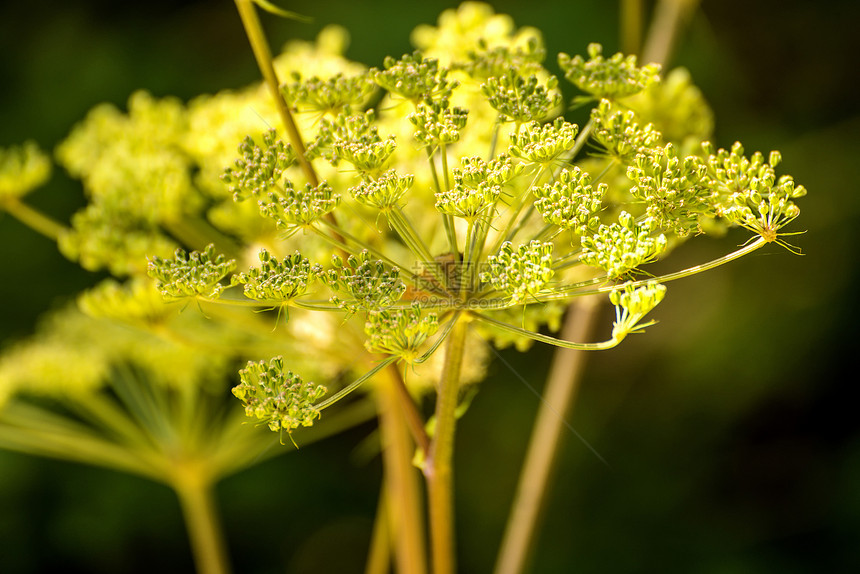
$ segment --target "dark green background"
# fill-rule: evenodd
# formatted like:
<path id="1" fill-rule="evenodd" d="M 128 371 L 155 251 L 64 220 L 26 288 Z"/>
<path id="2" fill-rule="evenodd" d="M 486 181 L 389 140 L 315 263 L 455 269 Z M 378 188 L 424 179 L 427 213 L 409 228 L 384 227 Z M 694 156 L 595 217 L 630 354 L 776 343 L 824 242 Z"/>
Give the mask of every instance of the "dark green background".
<path id="1" fill-rule="evenodd" d="M 718 270 L 674 284 L 657 312 L 660 324 L 612 352 L 594 355 L 571 423 L 610 464 L 606 467 L 573 436 L 567 438 L 533 572 L 734 574 L 735 573 L 860 572 L 860 436 L 852 393 L 857 369 L 857 302 L 860 123 L 856 87 L 860 5 L 852 0 L 823 2 L 706 0 L 681 39 L 674 62 L 688 66 L 716 112 L 718 146 L 740 139 L 748 151 L 781 149 L 785 170 L 810 189 L 796 227 L 808 232 L 792 239 L 807 254 L 800 258 L 774 247 Z M 0 6 L 0 146 L 32 138 L 51 149 L 93 105 L 106 100 L 121 106 L 136 88 L 184 99 L 257 80 L 257 73 L 232 2 L 145 2 L 29 0 Z M 177 503 L 168 489 L 116 473 L 0 452 L 0 572 L 189 572 L 192 566 Z M 359 460 L 355 450 L 374 429 L 370 424 L 344 436 L 276 459 L 225 481 L 219 490 L 236 573 L 361 572 L 380 478 L 379 459 Z M 463 573 L 489 572 L 538 400 L 497 361 L 459 429 L 457 471 L 459 554 Z M 32 331 L 36 317 L 98 279 L 59 256 L 52 244 L 0 214 L 1 341 L 5 344 Z M 418 23 L 433 23 L 440 11 L 456 2 L 316 2 L 290 7 L 315 18 L 311 25 L 264 18 L 276 46 L 291 37 L 311 37 L 326 23 L 341 23 L 352 31 L 349 57 L 372 64 L 410 50 L 407 33 Z M 549 52 L 582 53 L 590 40 L 617 50 L 617 4 L 595 0 L 541 1 L 495 3 L 497 10 L 543 30 Z M 83 203 L 78 185 L 59 172 L 31 200 L 63 220 Z M 702 239 L 672 255 L 673 269 L 728 251 L 745 237 L 738 234 L 719 241 Z M 506 351 L 505 359 L 540 389 L 552 351 L 537 347 L 528 356 Z"/>

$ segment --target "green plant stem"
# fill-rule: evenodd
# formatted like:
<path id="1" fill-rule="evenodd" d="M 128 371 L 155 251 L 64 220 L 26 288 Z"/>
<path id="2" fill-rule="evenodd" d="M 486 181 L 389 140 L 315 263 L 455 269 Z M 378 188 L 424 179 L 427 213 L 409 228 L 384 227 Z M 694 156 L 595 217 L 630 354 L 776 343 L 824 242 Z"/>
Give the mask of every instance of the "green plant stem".
<path id="1" fill-rule="evenodd" d="M 383 461 L 388 514 L 389 536 L 395 549 L 395 560 L 398 574 L 426 574 L 426 552 L 424 538 L 422 500 L 416 467 L 412 464 L 414 444 L 410 437 L 410 429 L 399 388 L 403 384 L 396 366 L 392 365 L 382 373 L 389 380 L 383 380 L 378 392 L 380 429 L 383 443 Z"/>
<path id="2" fill-rule="evenodd" d="M 319 180 L 315 171 L 305 156 L 305 146 L 291 112 L 280 91 L 280 84 L 273 66 L 271 52 L 255 8 L 251 0 L 235 0 L 243 25 L 262 75 L 271 93 L 279 114 L 287 131 L 288 138 L 296 153 L 297 158 L 302 170 L 310 185 L 314 187 L 319 186 Z"/>
<path id="3" fill-rule="evenodd" d="M 289 106 L 280 90 L 280 83 L 274 68 L 271 52 L 255 8 L 251 0 L 235 0 L 243 25 L 262 75 L 271 93 L 279 114 L 286 130 L 289 141 L 296 153 L 296 157 L 309 184 L 313 187 L 319 186 L 319 179 L 311 163 L 306 156 L 306 148 L 301 134 L 290 110 Z M 332 213 L 327 213 L 324 218 L 336 226 L 336 219 Z M 335 235 L 340 239 L 336 230 Z"/>
<path id="4" fill-rule="evenodd" d="M 336 403 L 354 390 L 359 386 L 374 376 L 378 372 L 396 361 L 399 358 L 396 356 L 390 356 L 380 362 L 369 371 L 330 397 L 319 403 L 316 406 L 320 411 Z"/>
<path id="5" fill-rule="evenodd" d="M 641 38 L 643 14 L 642 0 L 622 0 L 620 13 L 621 17 L 620 27 L 621 49 L 625 54 L 638 54 L 641 46 Z"/>
<path id="6" fill-rule="evenodd" d="M 644 285 L 651 281 L 663 283 L 694 275 L 720 266 L 740 258 L 753 252 L 769 243 L 765 238 L 759 236 L 756 240 L 729 254 L 706 263 L 694 266 L 681 271 L 628 283 L 634 288 Z M 554 293 L 538 293 L 537 296 L 541 301 L 562 300 L 570 297 L 612 292 L 617 286 L 613 284 L 609 284 L 593 289 L 577 291 L 582 285 L 593 284 L 593 280 L 574 285 L 572 289 L 562 289 Z"/>
<path id="7" fill-rule="evenodd" d="M 54 241 L 67 231 L 66 227 L 59 223 L 15 197 L 11 197 L 4 199 L 0 205 L 0 210 L 5 210 L 21 222 L 37 232 Z"/>
<path id="8" fill-rule="evenodd" d="M 394 208 L 387 212 L 389 221 L 396 232 L 418 260 L 427 263 L 433 263 L 433 257 L 421 238 L 400 208 Z"/>
<path id="9" fill-rule="evenodd" d="M 505 225 L 498 234 L 498 236 L 489 253 L 494 254 L 498 252 L 504 242 L 511 236 L 511 232 L 514 228 L 516 223 L 523 208 L 526 204 L 532 189 L 537 184 L 544 172 L 544 168 L 542 166 L 536 174 L 535 177 L 531 183 L 518 198 L 515 198 L 510 208 L 511 215 Z"/>
<path id="10" fill-rule="evenodd" d="M 608 350 L 618 345 L 623 339 L 623 337 L 615 337 L 606 341 L 595 343 L 577 343 L 569 340 L 561 339 L 537 333 L 508 324 L 477 312 L 472 312 L 470 316 L 495 326 L 501 329 L 517 335 L 526 337 L 536 341 L 567 349 L 589 351 Z"/>
<path id="11" fill-rule="evenodd" d="M 384 477 L 376 510 L 367 561 L 365 567 L 365 574 L 388 574 L 390 563 L 390 546 L 391 530 L 388 518 L 388 491 Z"/>
<path id="12" fill-rule="evenodd" d="M 453 218 L 450 214 L 443 214 L 443 222 L 450 249 L 452 253 L 458 253 L 456 233 Z M 434 189 L 437 194 L 442 192 L 433 156 L 433 152 L 429 145 L 426 149 L 430 171 L 434 185 Z M 445 188 L 449 186 L 447 174 L 447 159 L 443 145 L 443 168 L 445 171 Z"/>
<path id="13" fill-rule="evenodd" d="M 678 32 L 681 26 L 692 14 L 698 4 L 699 0 L 660 0 L 655 7 L 648 35 L 642 50 L 642 62 L 651 63 L 665 64 L 677 38 Z"/>
<path id="14" fill-rule="evenodd" d="M 196 465 L 188 465 L 188 468 L 178 467 L 171 484 L 178 496 L 186 523 L 198 574 L 228 574 L 230 569 L 219 518 L 215 506 L 212 483 Z"/>
<path id="15" fill-rule="evenodd" d="M 460 373 L 464 355 L 467 321 L 459 317 L 448 339 L 441 380 L 438 387 L 435 414 L 436 425 L 434 435 L 424 469 L 428 490 L 428 500 L 431 537 L 433 574 L 452 574 L 456 572 L 455 558 L 453 496 L 453 456 L 457 406 L 460 383 Z"/>
<path id="16" fill-rule="evenodd" d="M 536 531 L 540 523 L 542 511 L 549 493 L 548 485 L 553 474 L 561 441 L 564 436 L 566 413 L 570 412 L 581 378 L 587 353 L 570 349 L 558 349 L 554 357 L 541 405 L 533 429 L 496 565 L 494 574 L 519 574 L 526 563 L 534 546 Z M 561 334 L 565 340 L 582 340 L 588 338 L 595 323 L 597 304 L 592 298 L 585 298 L 570 306 Z"/>
<path id="17" fill-rule="evenodd" d="M 219 251 L 228 257 L 235 258 L 241 256 L 241 249 L 234 239 L 228 237 L 210 225 L 201 217 L 187 216 L 181 219 L 164 222 L 163 227 L 175 238 L 182 242 L 185 246 L 195 250 L 204 250 L 208 244 L 216 244 Z"/>
<path id="18" fill-rule="evenodd" d="M 386 372 L 391 380 L 392 387 L 400 409 L 403 415 L 405 423 L 418 449 L 426 456 L 430 446 L 430 440 L 424 427 L 423 422 L 414 401 L 409 393 L 402 375 L 395 364 L 389 366 Z"/>

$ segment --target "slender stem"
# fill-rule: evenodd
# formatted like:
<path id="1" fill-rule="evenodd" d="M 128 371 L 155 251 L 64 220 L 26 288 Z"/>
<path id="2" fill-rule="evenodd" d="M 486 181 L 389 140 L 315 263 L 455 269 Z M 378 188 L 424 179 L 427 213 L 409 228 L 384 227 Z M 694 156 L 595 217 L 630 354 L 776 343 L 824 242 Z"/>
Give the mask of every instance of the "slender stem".
<path id="1" fill-rule="evenodd" d="M 11 197 L 4 199 L 0 206 L 0 210 L 4 210 L 10 213 L 14 217 L 27 226 L 52 240 L 56 241 L 63 233 L 67 231 L 66 227 L 15 197 Z"/>
<path id="2" fill-rule="evenodd" d="M 451 252 L 458 253 L 456 233 L 453 216 L 449 214 L 443 214 L 443 223 Z M 426 149 L 430 171 L 434 185 L 434 189 L 437 194 L 442 192 L 433 156 L 433 151 L 429 145 Z M 443 150 L 443 168 L 445 171 L 445 190 L 449 186 L 447 174 L 447 160 Z"/>
<path id="3" fill-rule="evenodd" d="M 402 382 L 397 368 L 393 365 L 383 372 L 388 375 L 388 381 L 383 380 L 378 392 L 380 429 L 383 442 L 383 461 L 390 537 L 395 549 L 395 559 L 398 574 L 426 574 L 426 553 L 423 523 L 422 500 L 416 467 L 412 464 L 414 444 L 410 437 L 409 421 L 406 415 L 407 410 L 402 409 L 402 397 L 400 393 Z"/>
<path id="4" fill-rule="evenodd" d="M 12 400 L 4 406 L 0 422 L 0 447 L 32 455 L 42 456 L 100 466 L 139 475 L 157 481 L 163 480 L 162 467 L 146 453 L 110 441 L 90 428 L 69 418 L 17 400 Z"/>
<path id="5" fill-rule="evenodd" d="M 280 90 L 280 82 L 274 69 L 272 55 L 261 24 L 251 0 L 234 0 L 262 75 L 271 93 L 279 114 L 285 127 L 289 141 L 296 153 L 297 159 L 308 183 L 313 187 L 317 187 L 320 181 L 311 163 L 306 156 L 306 148 L 302 137 L 289 106 Z M 334 213 L 327 213 L 324 218 L 331 223 L 336 224 Z"/>
<path id="6" fill-rule="evenodd" d="M 594 126 L 594 121 L 590 119 L 581 130 L 580 130 L 572 147 L 563 157 L 553 172 L 553 180 L 564 170 L 566 165 L 570 164 L 576 157 L 585 145 L 589 138 Z"/>
<path id="7" fill-rule="evenodd" d="M 414 255 L 421 261 L 430 264 L 433 262 L 433 257 L 421 238 L 400 208 L 395 208 L 387 211 L 389 221 L 394 229 Z"/>
<path id="8" fill-rule="evenodd" d="M 759 236 L 756 240 L 729 254 L 706 263 L 690 267 L 684 270 L 633 282 L 628 285 L 635 287 L 644 285 L 651 281 L 663 283 L 679 279 L 712 269 L 740 258 L 768 244 L 768 240 Z M 608 284 L 593 289 L 578 291 L 581 286 L 594 282 L 593 280 L 574 285 L 569 288 L 558 289 L 553 293 L 539 293 L 535 295 L 542 301 L 566 299 L 572 296 L 578 296 L 609 292 L 618 287 L 614 284 Z"/>
<path id="9" fill-rule="evenodd" d="M 384 477 L 375 516 L 367 562 L 365 568 L 365 574 L 389 574 L 390 556 L 391 530 L 388 517 L 388 490 Z"/>
<path id="10" fill-rule="evenodd" d="M 389 365 L 395 362 L 398 358 L 397 356 L 390 356 L 380 362 L 369 371 L 330 397 L 319 403 L 316 406 L 320 411 L 332 405 L 350 393 L 363 383 L 371 378 L 378 372 Z"/>
<path id="11" fill-rule="evenodd" d="M 460 383 L 460 373 L 464 355 L 467 324 L 465 320 L 458 319 L 448 340 L 442 374 L 438 389 L 435 414 L 436 424 L 435 433 L 424 469 L 428 487 L 428 501 L 431 537 L 433 574 L 452 574 L 456 571 L 455 558 L 453 498 L 453 456 L 457 406 Z"/>
<path id="12" fill-rule="evenodd" d="M 199 471 L 195 472 L 190 469 L 178 470 L 172 485 L 178 495 L 187 527 L 198 574 L 228 574 L 230 569 L 219 518 L 214 500 L 211 482 Z"/>
<path id="13" fill-rule="evenodd" d="M 642 16 L 643 13 L 642 0 L 622 0 L 621 4 L 621 18 L 620 27 L 621 45 L 622 51 L 626 54 L 638 54 L 641 44 Z"/>
<path id="14" fill-rule="evenodd" d="M 395 364 L 391 364 L 386 372 L 391 380 L 391 385 L 395 394 L 398 406 L 401 411 L 409 431 L 419 450 L 425 455 L 429 450 L 430 444 L 430 440 L 424 427 L 423 421 L 419 413 L 412 397 L 409 393 L 402 375 Z"/>
<path id="15" fill-rule="evenodd" d="M 288 135 L 291 144 L 295 150 L 298 161 L 310 185 L 314 187 L 319 186 L 319 180 L 315 171 L 305 156 L 305 147 L 303 141 L 288 105 L 280 91 L 280 84 L 273 66 L 271 52 L 258 16 L 251 0 L 234 0 L 260 70 L 265 82 L 269 88 Z"/>
<path id="16" fill-rule="evenodd" d="M 657 4 L 647 38 L 642 51 L 642 62 L 665 64 L 676 40 L 678 31 L 681 26 L 690 16 L 700 0 L 660 0 Z"/>
<path id="17" fill-rule="evenodd" d="M 537 184 L 544 172 L 544 168 L 542 166 L 537 172 L 534 179 L 531 183 L 525 190 L 520 197 L 514 199 L 511 208 L 511 215 L 503 229 L 499 233 L 497 238 L 489 253 L 497 253 L 504 241 L 506 241 L 515 225 L 521 211 L 526 203 L 532 188 Z"/>
<path id="18" fill-rule="evenodd" d="M 241 249 L 234 239 L 228 237 L 213 227 L 203 218 L 185 217 L 181 219 L 172 220 L 163 223 L 164 228 L 175 238 L 181 242 L 187 247 L 198 250 L 202 250 L 209 244 L 216 244 L 219 250 L 227 256 L 235 258 L 241 256 Z"/>
<path id="19" fill-rule="evenodd" d="M 487 162 L 491 161 L 495 156 L 495 149 L 497 146 L 498 141 L 499 133 L 502 123 L 498 117 L 495 123 L 494 123 L 491 141 L 487 158 Z"/>
<path id="20" fill-rule="evenodd" d="M 535 423 L 528 447 L 495 569 L 495 574 L 520 574 L 533 548 L 544 505 L 549 494 L 548 486 L 555 467 L 561 441 L 564 436 L 566 414 L 570 411 L 580 382 L 587 353 L 570 349 L 558 349 L 554 357 L 543 399 Z M 581 340 L 588 338 L 595 322 L 597 303 L 589 298 L 580 300 L 569 308 L 561 334 L 564 339 Z"/>
<path id="21" fill-rule="evenodd" d="M 537 333 L 508 324 L 477 312 L 472 312 L 471 316 L 475 318 L 517 335 L 524 336 L 531 339 L 558 347 L 568 349 L 593 351 L 610 349 L 618 345 L 622 339 L 613 337 L 612 339 L 597 343 L 578 343 Z"/>
<path id="22" fill-rule="evenodd" d="M 403 269 L 403 266 L 392 260 L 382 253 L 360 239 L 340 229 L 335 224 L 323 218 L 320 222 L 328 227 L 332 232 L 334 236 L 329 236 L 316 226 L 311 226 L 310 230 L 337 248 L 345 260 L 350 254 L 358 255 L 361 250 L 366 250 L 375 257 L 399 269 Z M 359 249 L 349 247 L 344 241 L 346 239 L 357 245 Z"/>
<path id="23" fill-rule="evenodd" d="M 455 254 L 459 253 L 453 214 L 443 214 L 443 221 L 451 252 Z M 447 152 L 445 144 L 441 144 L 440 151 L 445 189 L 450 189 L 450 185 L 448 169 Z"/>

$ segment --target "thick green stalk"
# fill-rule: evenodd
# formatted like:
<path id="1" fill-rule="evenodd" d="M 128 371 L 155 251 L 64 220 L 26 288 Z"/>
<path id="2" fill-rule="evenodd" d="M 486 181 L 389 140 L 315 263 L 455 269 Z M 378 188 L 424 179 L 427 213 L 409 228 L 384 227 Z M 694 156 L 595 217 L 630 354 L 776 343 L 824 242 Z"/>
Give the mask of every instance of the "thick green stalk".
<path id="1" fill-rule="evenodd" d="M 534 546 L 535 535 L 548 494 L 548 485 L 555 469 L 559 447 L 564 435 L 566 413 L 570 412 L 583 371 L 586 353 L 571 349 L 558 349 L 554 358 L 541 405 L 534 425 L 527 452 L 495 568 L 495 574 L 520 574 Z M 582 340 L 588 338 L 595 321 L 597 305 L 591 298 L 585 298 L 570 306 L 561 335 L 566 340 Z"/>
<path id="2" fill-rule="evenodd" d="M 229 574 L 230 569 L 219 519 L 214 501 L 212 484 L 201 470 L 193 465 L 188 468 L 177 469 L 171 485 L 178 495 L 188 531 L 198 574 Z"/>
<path id="3" fill-rule="evenodd" d="M 388 380 L 382 380 L 378 395 L 380 428 L 383 444 L 383 459 L 389 530 L 389 536 L 394 547 L 397 572 L 401 574 L 426 574 L 426 554 L 423 523 L 422 498 L 416 469 L 412 462 L 415 446 L 410 437 L 406 412 L 402 407 L 398 386 L 402 384 L 396 366 L 392 365 L 383 372 Z"/>
<path id="4" fill-rule="evenodd" d="M 448 339 L 442 375 L 437 392 L 435 416 L 436 423 L 434 435 L 424 469 L 428 487 L 428 500 L 432 553 L 432 574 L 452 574 L 456 573 L 454 533 L 453 476 L 453 457 L 456 422 L 456 413 L 460 383 L 460 375 L 465 349 L 467 321 L 460 317 L 453 327 Z"/>

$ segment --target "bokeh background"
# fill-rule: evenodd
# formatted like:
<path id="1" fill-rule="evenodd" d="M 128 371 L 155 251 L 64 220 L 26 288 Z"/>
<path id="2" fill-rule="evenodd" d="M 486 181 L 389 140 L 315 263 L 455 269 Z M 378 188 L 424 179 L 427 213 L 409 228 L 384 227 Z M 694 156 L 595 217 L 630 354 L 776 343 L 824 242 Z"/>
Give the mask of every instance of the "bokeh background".
<path id="1" fill-rule="evenodd" d="M 852 0 L 705 0 L 681 37 L 671 64 L 687 66 L 716 113 L 716 143 L 724 148 L 741 139 L 748 151 L 781 149 L 784 170 L 809 189 L 792 240 L 805 251 L 801 258 L 775 246 L 721 269 L 675 283 L 657 313 L 660 324 L 609 353 L 593 355 L 570 423 L 609 463 L 604 464 L 573 436 L 567 438 L 532 571 L 542 573 L 844 573 L 860 571 L 860 428 L 854 391 L 858 368 L 858 248 L 860 244 L 860 111 L 857 96 L 860 4 Z M 93 105 L 106 101 L 122 106 L 135 89 L 188 98 L 254 82 L 259 77 L 232 2 L 153 0 L 143 2 L 33 0 L 0 4 L 0 146 L 32 138 L 50 150 Z M 190 572 L 193 568 L 178 506 L 169 489 L 121 474 L 0 451 L 0 573 Z M 374 429 L 369 426 L 277 458 L 226 480 L 218 490 L 236 573 L 362 572 L 376 500 L 381 463 L 361 446 Z M 458 430 L 457 484 L 459 553 L 463 573 L 490 572 L 538 400 L 498 360 Z M 0 214 L 0 345 L 31 333 L 39 315 L 100 279 L 61 257 L 52 244 Z M 311 38 L 326 24 L 344 24 L 353 36 L 348 56 L 371 65 L 411 50 L 408 31 L 458 2 L 350 2 L 320 0 L 288 7 L 314 18 L 310 25 L 264 17 L 274 46 L 294 37 Z M 549 53 L 583 53 L 589 41 L 600 41 L 610 53 L 618 49 L 618 3 L 597 0 L 495 1 L 496 10 L 543 31 Z M 57 169 L 49 185 L 31 197 L 34 204 L 64 221 L 83 203 L 79 185 Z M 504 358 L 540 390 L 553 352 L 536 346 L 528 355 L 506 350 Z M 726 252 L 746 238 L 740 234 L 684 247 L 671 258 L 678 267 Z"/>

